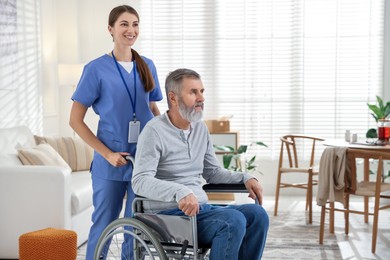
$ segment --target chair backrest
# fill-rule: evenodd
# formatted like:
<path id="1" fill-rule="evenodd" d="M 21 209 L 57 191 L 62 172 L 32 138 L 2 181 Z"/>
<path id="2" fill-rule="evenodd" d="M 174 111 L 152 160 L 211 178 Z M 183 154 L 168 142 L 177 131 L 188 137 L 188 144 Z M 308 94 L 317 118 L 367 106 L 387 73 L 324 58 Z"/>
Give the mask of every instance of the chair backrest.
<path id="1" fill-rule="evenodd" d="M 300 164 L 299 156 L 297 152 L 299 146 L 303 146 L 308 142 L 310 142 L 311 149 L 311 153 L 309 163 L 309 167 L 313 167 L 315 156 L 315 150 L 317 142 L 324 141 L 324 139 L 318 137 L 299 135 L 286 135 L 280 138 L 281 142 L 281 145 L 279 161 L 279 168 L 282 168 L 283 164 L 283 157 L 286 152 L 288 157 L 289 167 L 292 168 L 299 168 Z"/>
<path id="2" fill-rule="evenodd" d="M 345 191 L 352 194 L 356 192 L 358 180 L 357 171 L 357 159 L 363 159 L 365 172 L 369 172 L 370 159 L 378 160 L 378 165 L 376 173 L 377 173 L 376 178 L 377 183 L 383 182 L 383 160 L 390 160 L 390 148 L 388 151 L 380 150 L 373 150 L 351 149 L 347 149 L 347 153 L 349 164 L 350 171 L 349 174 L 345 174 L 345 183 L 347 184 L 345 187 Z"/>

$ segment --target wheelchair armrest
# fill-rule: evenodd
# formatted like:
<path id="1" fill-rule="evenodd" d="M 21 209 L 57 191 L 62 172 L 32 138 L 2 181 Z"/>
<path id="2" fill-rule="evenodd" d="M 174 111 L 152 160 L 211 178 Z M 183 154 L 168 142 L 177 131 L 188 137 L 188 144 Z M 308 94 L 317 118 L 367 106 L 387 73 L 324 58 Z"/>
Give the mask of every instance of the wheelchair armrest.
<path id="1" fill-rule="evenodd" d="M 150 202 L 162 202 L 156 200 L 147 198 L 136 194 L 135 197 L 132 202 L 132 209 L 133 215 L 136 212 L 143 212 L 143 207 L 142 203 L 147 201 Z"/>
<path id="2" fill-rule="evenodd" d="M 240 184 L 206 184 L 203 186 L 203 190 L 207 192 L 214 193 L 223 192 L 242 193 L 246 193 L 248 192 L 245 186 L 246 185 L 242 183 Z"/>

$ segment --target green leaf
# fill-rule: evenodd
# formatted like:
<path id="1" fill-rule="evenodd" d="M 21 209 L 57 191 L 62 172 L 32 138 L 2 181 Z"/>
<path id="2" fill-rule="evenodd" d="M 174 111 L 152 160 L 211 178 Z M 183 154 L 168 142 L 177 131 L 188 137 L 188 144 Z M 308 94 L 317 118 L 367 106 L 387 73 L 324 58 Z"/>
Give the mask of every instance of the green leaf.
<path id="1" fill-rule="evenodd" d="M 372 128 L 368 130 L 366 134 L 366 138 L 375 138 L 379 137 L 377 135 L 377 129 L 373 128 Z"/>
<path id="2" fill-rule="evenodd" d="M 235 149 L 233 147 L 229 146 L 223 146 L 213 145 L 215 149 L 221 151 L 225 152 L 234 153 Z"/>
<path id="3" fill-rule="evenodd" d="M 385 107 L 384 114 L 385 118 L 387 118 L 390 114 L 390 101 L 388 102 L 387 103 Z"/>
<path id="4" fill-rule="evenodd" d="M 372 113 L 371 114 L 374 118 L 377 123 L 378 121 L 378 117 Z"/>
<path id="5" fill-rule="evenodd" d="M 233 156 L 232 154 L 226 154 L 228 155 L 223 155 L 223 165 L 225 169 L 229 169 L 229 167 L 231 163 Z"/>
<path id="6" fill-rule="evenodd" d="M 248 145 L 240 145 L 237 151 L 238 154 L 241 154 L 246 152 L 247 150 Z"/>
<path id="7" fill-rule="evenodd" d="M 268 147 L 265 143 L 261 142 L 255 142 L 256 144 L 261 146 Z"/>
<path id="8" fill-rule="evenodd" d="M 376 116 L 377 119 L 379 119 L 383 118 L 383 112 L 380 108 L 375 105 L 373 105 L 367 104 L 369 108 L 375 115 L 374 117 Z"/>
<path id="9" fill-rule="evenodd" d="M 252 165 L 250 166 L 248 166 L 247 169 L 249 171 L 256 168 L 256 166 Z"/>
<path id="10" fill-rule="evenodd" d="M 377 101 L 379 105 L 380 110 L 383 111 L 384 110 L 384 106 L 383 101 L 379 96 L 376 96 L 377 100 Z"/>
<path id="11" fill-rule="evenodd" d="M 252 165 L 254 162 L 256 158 L 256 155 L 252 157 L 248 163 L 248 165 Z"/>

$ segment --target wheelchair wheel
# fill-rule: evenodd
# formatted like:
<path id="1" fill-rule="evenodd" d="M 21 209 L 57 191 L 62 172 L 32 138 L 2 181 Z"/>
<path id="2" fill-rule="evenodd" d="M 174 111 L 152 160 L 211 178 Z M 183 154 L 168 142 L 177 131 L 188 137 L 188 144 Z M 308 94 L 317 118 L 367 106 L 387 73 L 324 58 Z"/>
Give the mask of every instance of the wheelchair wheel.
<path id="1" fill-rule="evenodd" d="M 158 238 L 154 235 L 149 227 L 137 219 L 131 218 L 122 218 L 114 221 L 106 227 L 99 239 L 95 251 L 95 260 L 104 259 L 133 259 L 131 256 L 134 252 L 134 259 L 144 259 L 169 260 Z M 132 238 L 132 242 L 125 243 L 125 238 Z M 129 248 L 129 243 L 134 246 L 134 251 L 132 246 Z"/>

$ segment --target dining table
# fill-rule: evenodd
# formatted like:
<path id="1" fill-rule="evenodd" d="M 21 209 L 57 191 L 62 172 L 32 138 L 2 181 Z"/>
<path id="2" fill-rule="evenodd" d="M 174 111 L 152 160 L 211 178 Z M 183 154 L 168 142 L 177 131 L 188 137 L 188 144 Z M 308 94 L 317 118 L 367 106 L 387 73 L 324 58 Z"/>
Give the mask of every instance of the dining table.
<path id="1" fill-rule="evenodd" d="M 326 146 L 340 147 L 344 147 L 356 149 L 373 150 L 371 149 L 378 150 L 379 150 L 390 153 L 390 143 L 382 144 L 376 144 L 375 140 L 367 142 L 368 141 L 359 140 L 356 142 L 348 142 L 343 139 L 326 139 L 321 143 Z"/>
<path id="2" fill-rule="evenodd" d="M 369 151 L 380 151 L 386 153 L 390 153 L 390 143 L 382 143 L 378 144 L 374 138 L 372 141 L 360 140 L 355 141 L 357 142 L 348 142 L 343 139 L 326 139 L 321 143 L 325 146 L 330 147 L 344 147 L 354 149 L 361 149 Z M 368 181 L 370 172 L 369 166 L 370 164 L 366 161 L 369 159 L 365 159 L 364 163 L 363 174 L 364 181 Z M 368 214 L 369 201 L 369 197 L 365 196 L 364 199 L 364 213 L 365 211 L 364 218 L 365 223 L 367 223 L 369 215 Z"/>

